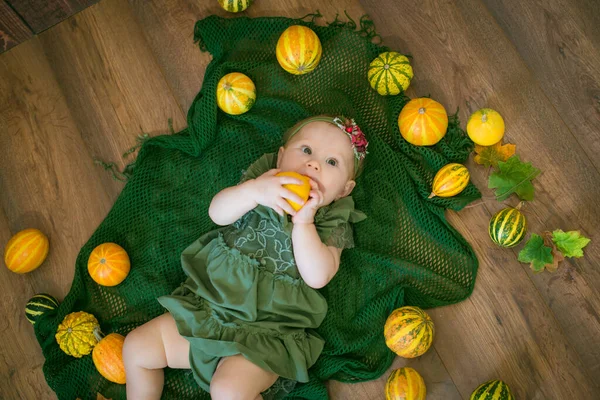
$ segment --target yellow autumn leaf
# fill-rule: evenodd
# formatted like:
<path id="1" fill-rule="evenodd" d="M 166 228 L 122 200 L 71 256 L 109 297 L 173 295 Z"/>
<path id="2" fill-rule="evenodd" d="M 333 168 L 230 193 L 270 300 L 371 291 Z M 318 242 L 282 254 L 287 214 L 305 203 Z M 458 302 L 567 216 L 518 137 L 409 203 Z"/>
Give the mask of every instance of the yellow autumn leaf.
<path id="1" fill-rule="evenodd" d="M 109 399 L 105 397 L 101 394 L 98 391 L 97 394 L 97 399 L 95 400 L 111 400 L 113 399 Z"/>
<path id="2" fill-rule="evenodd" d="M 492 166 L 497 167 L 499 161 L 505 161 L 516 153 L 516 145 L 512 144 L 508 144 L 502 145 L 501 141 L 491 146 L 485 146 L 475 145 L 475 150 L 476 154 L 474 157 L 474 161 L 479 164 L 488 167 Z"/>

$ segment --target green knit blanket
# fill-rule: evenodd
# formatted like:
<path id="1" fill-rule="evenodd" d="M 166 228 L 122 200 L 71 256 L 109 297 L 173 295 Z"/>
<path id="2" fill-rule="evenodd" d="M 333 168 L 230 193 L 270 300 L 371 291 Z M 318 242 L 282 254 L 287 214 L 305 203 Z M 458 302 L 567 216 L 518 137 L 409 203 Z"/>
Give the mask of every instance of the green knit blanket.
<path id="1" fill-rule="evenodd" d="M 473 289 L 478 262 L 472 248 L 444 217 L 445 209 L 459 210 L 481 195 L 472 183 L 458 197 L 428 199 L 435 171 L 450 162 L 465 162 L 473 145 L 460 128 L 457 116 L 450 117 L 448 133 L 437 145 L 428 148 L 410 145 L 400 136 L 397 124 L 399 112 L 409 99 L 404 95 L 382 97 L 371 89 L 366 77 L 370 61 L 387 48 L 373 42 L 375 34 L 371 21 L 363 17 L 358 28 L 355 23 L 335 21 L 327 26 L 317 26 L 313 20 L 280 18 L 223 18 L 211 16 L 197 22 L 194 35 L 202 50 L 210 51 L 214 59 L 206 69 L 203 86 L 187 113 L 188 128 L 175 134 L 154 137 L 145 141 L 134 164 L 127 169 L 129 179 L 109 214 L 82 248 L 77 259 L 72 288 L 56 312 L 45 313 L 34 327 L 46 360 L 43 370 L 48 383 L 61 399 L 95 399 L 97 391 L 111 399 L 125 399 L 125 386 L 111 383 L 97 374 L 90 355 L 78 359 L 61 352 L 54 337 L 58 325 L 68 313 L 82 310 L 96 315 L 104 333 L 117 332 L 125 336 L 129 331 L 164 312 L 156 298 L 172 292 L 184 280 L 179 253 L 193 241 L 215 227 L 207 212 L 211 199 L 219 190 L 238 183 L 244 170 L 263 153 L 277 150 L 284 131 L 300 119 L 317 114 L 342 114 L 355 119 L 370 140 L 369 153 L 364 170 L 353 193 L 357 208 L 368 215 L 367 220 L 355 226 L 355 248 L 343 251 L 340 270 L 334 279 L 321 291 L 329 303 L 329 312 L 318 332 L 326 341 L 324 352 L 310 371 L 310 383 L 282 386 L 293 389 L 288 398 L 326 399 L 326 379 L 355 383 L 378 378 L 389 368 L 395 355 L 384 345 L 383 326 L 388 315 L 396 308 L 408 304 L 427 308 L 452 304 L 467 298 Z M 291 24 L 307 25 L 317 33 L 323 45 L 323 56 L 316 70 L 300 77 L 287 73 L 276 63 L 275 48 L 279 35 Z M 127 280 L 115 287 L 100 287 L 87 273 L 87 260 L 92 250 L 103 242 L 115 242 L 126 249 L 133 265 Z M 216 86 L 221 76 L 234 71 L 248 75 L 257 86 L 257 101 L 249 112 L 239 116 L 227 115 L 216 108 Z M 165 370 L 164 399 L 208 399 L 195 382 L 189 370 Z"/>

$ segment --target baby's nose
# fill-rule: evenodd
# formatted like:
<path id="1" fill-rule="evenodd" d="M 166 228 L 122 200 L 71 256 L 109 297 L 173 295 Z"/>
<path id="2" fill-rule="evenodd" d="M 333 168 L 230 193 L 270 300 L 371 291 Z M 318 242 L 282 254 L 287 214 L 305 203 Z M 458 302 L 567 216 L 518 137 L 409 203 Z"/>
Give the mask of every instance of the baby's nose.
<path id="1" fill-rule="evenodd" d="M 318 162 L 314 160 L 312 160 L 308 162 L 307 165 L 308 168 L 312 168 L 317 171 L 320 171 L 320 166 Z"/>

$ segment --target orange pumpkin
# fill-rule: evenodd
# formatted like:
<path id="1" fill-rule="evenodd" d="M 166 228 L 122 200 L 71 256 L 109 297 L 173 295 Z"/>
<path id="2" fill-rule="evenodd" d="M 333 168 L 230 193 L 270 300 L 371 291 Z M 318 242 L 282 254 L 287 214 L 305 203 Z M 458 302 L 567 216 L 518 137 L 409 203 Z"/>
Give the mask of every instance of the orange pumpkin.
<path id="1" fill-rule="evenodd" d="M 314 31 L 304 26 L 295 25 L 287 28 L 281 35 L 276 46 L 276 56 L 279 63 L 283 69 L 292 74 L 298 75 L 305 74 L 312 71 L 316 68 L 320 61 L 322 53 L 322 48 L 320 40 Z"/>
<path id="2" fill-rule="evenodd" d="M 425 400 L 426 396 L 426 387 L 422 377 L 415 369 L 408 367 L 403 367 L 392 372 L 388 378 L 385 388 L 386 400 Z"/>
<path id="3" fill-rule="evenodd" d="M 405 105 L 398 117 L 398 124 L 401 134 L 409 143 L 419 146 L 428 146 L 436 144 L 445 136 L 448 125 L 448 118 L 446 110 L 441 104 L 434 100 L 427 98 L 418 98 L 410 101 Z"/>
<path id="4" fill-rule="evenodd" d="M 282 186 L 291 191 L 301 197 L 305 202 L 308 200 L 309 194 L 311 189 L 308 177 L 295 172 L 290 171 L 288 172 L 280 172 L 275 175 L 278 176 L 288 176 L 299 179 L 303 182 L 301 185 L 295 184 L 286 184 Z M 287 199 L 286 200 L 292 207 L 297 212 L 303 205 L 297 203 Z"/>
<path id="5" fill-rule="evenodd" d="M 94 332 L 99 343 L 93 348 L 92 357 L 95 367 L 102 376 L 108 380 L 115 383 L 122 384 L 126 384 L 126 376 L 122 354 L 125 337 L 116 333 L 112 333 L 104 337 L 97 331 Z"/>
<path id="6" fill-rule="evenodd" d="M 42 264 L 48 254 L 49 248 L 49 243 L 48 239 L 42 232 L 37 229 L 26 229 L 17 233 L 11 238 L 6 246 L 4 253 L 5 264 L 10 271 L 23 274 L 34 270 Z"/>
<path id="7" fill-rule="evenodd" d="M 418 307 L 407 306 L 396 309 L 392 312 L 385 323 L 384 332 L 385 340 L 388 347 L 398 355 L 405 358 L 414 358 L 419 356 L 426 352 L 432 344 L 434 333 L 434 324 L 428 314 Z"/>
<path id="8" fill-rule="evenodd" d="M 125 250 L 120 246 L 114 243 L 105 243 L 96 247 L 92 252 L 88 260 L 88 271 L 93 280 L 97 283 L 104 286 L 115 286 L 122 282 L 127 276 L 130 270 L 130 260 Z"/>

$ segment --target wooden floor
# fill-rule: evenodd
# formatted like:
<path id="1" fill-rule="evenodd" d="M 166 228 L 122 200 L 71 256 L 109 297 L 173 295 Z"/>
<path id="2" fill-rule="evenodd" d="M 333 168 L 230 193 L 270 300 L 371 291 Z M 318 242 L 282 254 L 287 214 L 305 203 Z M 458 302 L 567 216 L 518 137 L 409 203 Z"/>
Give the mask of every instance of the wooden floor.
<path id="1" fill-rule="evenodd" d="M 498 110 L 506 118 L 506 141 L 517 144 L 517 154 L 543 171 L 535 181 L 536 199 L 524 207 L 532 233 L 556 229 L 579 230 L 592 240 L 583 258 L 566 260 L 556 273 L 532 274 L 528 265 L 517 262 L 518 249 L 504 251 L 492 245 L 487 235 L 487 221 L 503 205 L 494 201 L 447 215 L 450 221 L 473 246 L 481 262 L 474 293 L 468 300 L 453 306 L 429 310 L 437 326 L 434 347 L 420 359 L 408 361 L 397 359 L 393 366 L 410 365 L 424 375 L 429 399 L 466 399 L 479 383 L 496 377 L 507 381 L 518 399 L 600 399 L 600 155 L 600 11 L 595 0 L 518 1 L 514 0 L 342 0 L 328 3 L 321 0 L 259 0 L 247 11 L 250 16 L 280 15 L 298 17 L 319 9 L 328 22 L 345 10 L 355 18 L 368 12 L 387 46 L 412 55 L 415 72 L 409 95 L 430 95 L 452 111 L 459 107 L 463 125 L 470 113 L 484 106 Z M 194 21 L 211 14 L 224 15 L 216 0 L 188 1 L 184 0 L 102 1 L 0 56 L 0 243 L 5 244 L 13 233 L 29 227 L 39 228 L 50 236 L 51 252 L 43 267 L 22 277 L 0 267 L 0 376 L 0 399 L 37 399 L 56 398 L 42 377 L 43 356 L 23 312 L 26 300 L 36 292 L 50 292 L 62 299 L 70 288 L 76 255 L 110 208 L 124 185 L 93 164 L 93 158 L 118 161 L 123 151 L 134 144 L 137 133 L 167 133 L 167 120 L 172 117 L 175 130 L 185 128 L 185 113 L 199 89 L 210 57 L 192 43 Z M 386 374 L 376 381 L 353 385 L 332 382 L 329 387 L 333 399 L 382 399 Z M 485 169 L 468 162 L 475 183 L 487 195 Z M 517 204 L 513 197 L 505 203 Z"/>

